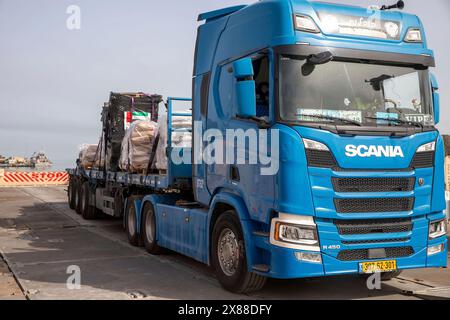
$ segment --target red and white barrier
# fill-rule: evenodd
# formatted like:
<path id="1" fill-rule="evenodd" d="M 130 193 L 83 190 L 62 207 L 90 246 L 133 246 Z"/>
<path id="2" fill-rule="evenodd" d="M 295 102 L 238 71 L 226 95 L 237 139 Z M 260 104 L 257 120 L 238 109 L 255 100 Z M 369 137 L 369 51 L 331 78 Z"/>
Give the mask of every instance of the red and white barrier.
<path id="1" fill-rule="evenodd" d="M 69 181 L 69 177 L 68 173 L 64 172 L 11 172 L 0 170 L 0 187 L 10 187 L 33 186 L 48 186 L 63 185 L 67 185 Z"/>

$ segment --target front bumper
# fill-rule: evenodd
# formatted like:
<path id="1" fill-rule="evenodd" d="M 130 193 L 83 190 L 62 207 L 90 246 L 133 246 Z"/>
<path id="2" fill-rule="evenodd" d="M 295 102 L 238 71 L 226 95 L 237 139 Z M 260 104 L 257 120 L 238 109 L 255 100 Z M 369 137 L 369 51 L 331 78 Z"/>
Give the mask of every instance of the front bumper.
<path id="1" fill-rule="evenodd" d="M 334 256 L 321 252 L 322 259 L 322 263 L 315 263 L 300 261 L 296 258 L 295 253 L 302 251 L 299 250 L 274 246 L 267 242 L 267 249 L 270 250 L 270 266 L 269 271 L 264 273 L 258 272 L 263 275 L 273 278 L 284 279 L 330 276 L 338 275 L 355 274 L 359 274 L 359 263 L 364 262 L 383 260 L 396 260 L 397 264 L 398 270 L 402 270 L 424 268 L 438 268 L 447 267 L 448 240 L 445 236 L 430 243 L 430 246 L 445 243 L 445 251 L 431 256 L 427 256 L 427 247 L 422 248 L 409 257 L 354 261 L 343 261 L 339 260 Z"/>

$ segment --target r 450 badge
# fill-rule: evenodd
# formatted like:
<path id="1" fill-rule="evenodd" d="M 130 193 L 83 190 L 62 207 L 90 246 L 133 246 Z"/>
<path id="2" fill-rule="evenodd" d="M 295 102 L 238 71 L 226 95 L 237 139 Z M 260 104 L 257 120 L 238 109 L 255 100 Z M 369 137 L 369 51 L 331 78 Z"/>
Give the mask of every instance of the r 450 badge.
<path id="1" fill-rule="evenodd" d="M 339 245 L 324 245 L 323 248 L 323 250 L 340 250 L 341 246 Z"/>

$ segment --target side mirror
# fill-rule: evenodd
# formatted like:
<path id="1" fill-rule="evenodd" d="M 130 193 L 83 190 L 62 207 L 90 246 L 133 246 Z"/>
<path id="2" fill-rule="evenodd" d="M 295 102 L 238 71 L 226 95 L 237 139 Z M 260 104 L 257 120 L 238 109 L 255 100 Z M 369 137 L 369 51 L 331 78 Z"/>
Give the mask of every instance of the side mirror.
<path id="1" fill-rule="evenodd" d="M 432 89 L 433 105 L 434 115 L 435 124 L 438 124 L 440 121 L 440 99 L 438 91 L 439 90 L 439 86 L 436 78 L 434 74 L 430 74 L 431 83 Z"/>
<path id="2" fill-rule="evenodd" d="M 254 73 L 252 61 L 250 58 L 245 58 L 234 62 L 233 66 L 234 74 L 236 81 L 236 86 L 237 108 L 238 106 L 237 114 L 239 117 L 248 118 L 256 117 L 256 87 L 255 82 L 253 79 Z"/>

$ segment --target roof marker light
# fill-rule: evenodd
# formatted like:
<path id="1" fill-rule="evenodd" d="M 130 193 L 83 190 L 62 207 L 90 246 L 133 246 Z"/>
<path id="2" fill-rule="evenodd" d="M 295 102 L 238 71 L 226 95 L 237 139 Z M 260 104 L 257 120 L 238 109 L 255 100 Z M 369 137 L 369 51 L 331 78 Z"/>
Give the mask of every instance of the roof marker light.
<path id="1" fill-rule="evenodd" d="M 417 28 L 410 28 L 407 32 L 404 40 L 405 42 L 418 43 L 422 43 L 422 37 L 421 30 Z"/>
<path id="2" fill-rule="evenodd" d="M 320 33 L 320 31 L 317 25 L 311 17 L 304 15 L 296 15 L 295 18 L 295 27 L 297 30 L 312 33 Z"/>

